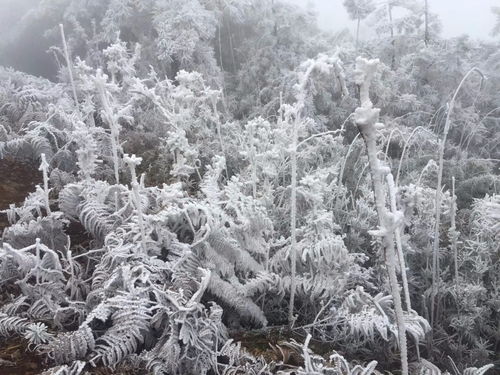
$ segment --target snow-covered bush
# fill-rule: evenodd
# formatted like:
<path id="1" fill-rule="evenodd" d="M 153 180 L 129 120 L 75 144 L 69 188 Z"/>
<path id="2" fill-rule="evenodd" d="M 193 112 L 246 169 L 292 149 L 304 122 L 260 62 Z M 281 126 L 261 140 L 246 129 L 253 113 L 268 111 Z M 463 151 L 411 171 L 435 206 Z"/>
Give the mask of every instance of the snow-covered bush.
<path id="1" fill-rule="evenodd" d="M 500 301 L 498 251 L 500 203 L 498 196 L 498 46 L 464 39 L 439 40 L 436 18 L 417 2 L 344 1 L 353 19 L 375 23 L 378 31 L 371 42 L 359 40 L 355 49 L 348 34 L 320 34 L 311 14 L 279 1 L 258 0 L 242 1 L 48 1 L 41 2 L 22 23 L 46 19 L 59 39 L 58 24 L 63 22 L 68 44 L 51 50 L 62 65 L 58 84 L 0 67 L 0 169 L 5 161 L 30 163 L 40 171 L 41 184 L 20 203 L 4 202 L 0 254 L 0 337 L 18 336 L 47 362 L 47 374 L 80 374 L 100 366 L 119 373 L 124 368 L 156 374 L 377 374 L 377 370 L 419 374 L 440 373 L 439 367 L 458 374 L 483 375 L 498 349 L 497 318 Z M 477 64 L 490 78 L 482 84 L 464 79 L 453 110 L 446 102 L 465 72 Z M 237 341 L 247 333 L 256 340 L 251 344 Z M 439 140 L 446 119 L 447 143 Z M 382 62 L 356 56 L 383 56 Z"/>

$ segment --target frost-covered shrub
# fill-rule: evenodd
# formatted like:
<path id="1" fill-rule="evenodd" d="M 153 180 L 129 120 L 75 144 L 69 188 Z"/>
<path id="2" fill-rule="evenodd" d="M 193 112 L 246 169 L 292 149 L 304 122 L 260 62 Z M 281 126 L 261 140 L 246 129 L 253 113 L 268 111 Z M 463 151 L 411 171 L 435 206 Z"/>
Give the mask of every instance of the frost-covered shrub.
<path id="1" fill-rule="evenodd" d="M 345 33 L 320 36 L 310 14 L 278 1 L 107 1 L 93 2 L 69 1 L 57 7 L 45 0 L 32 16 L 64 21 L 73 62 L 66 61 L 57 84 L 4 69 L 0 71 L 0 157 L 43 163 L 44 184 L 17 206 L 4 207 L 8 222 L 0 246 L 1 301 L 0 336 L 18 335 L 55 365 L 48 374 L 82 373 L 93 366 L 137 368 L 154 374 L 249 373 L 371 374 L 377 358 L 379 371 L 393 370 L 400 351 L 402 321 L 408 338 L 410 369 L 420 373 L 440 372 L 425 356 L 444 369 L 455 366 L 442 358 L 454 357 L 457 374 L 474 364 L 465 374 L 483 374 L 498 345 L 495 315 L 498 308 L 498 223 L 497 170 L 498 47 L 462 39 L 440 41 L 432 14 L 429 35 L 422 39 L 422 7 L 407 1 L 372 8 L 369 1 L 345 1 L 355 19 L 379 17 L 377 43 L 358 42 L 357 51 L 366 56 L 388 56 L 377 72 L 355 68 L 356 51 Z M 441 171 L 437 167 L 438 136 L 448 111 L 445 100 L 466 66 L 481 65 L 490 78 L 481 89 L 467 81 L 454 111 Z M 286 342 L 273 345 L 277 360 L 267 362 L 228 337 L 250 330 L 269 337 L 273 327 L 289 336 L 300 335 L 303 345 L 278 335 Z M 330 344 L 340 352 L 323 358 L 309 352 L 317 340 Z M 442 173 L 439 237 L 436 243 L 436 172 Z M 431 247 L 436 244 L 440 268 L 432 296 Z M 372 79 L 372 106 L 366 85 L 362 85 L 362 104 L 356 112 L 358 88 L 368 74 Z M 386 22 L 392 6 L 404 7 L 406 15 Z M 398 277 L 403 281 L 404 305 L 391 297 L 398 295 Z M 69 69 L 74 73 L 75 102 L 68 77 Z M 386 259 L 392 248 L 398 251 L 396 259 Z M 369 154 L 366 158 L 362 142 L 368 140 Z M 392 33 L 395 43 L 378 36 Z M 289 350 L 298 362 L 290 365 Z M 426 321 L 434 317 L 432 331 Z M 363 133 L 350 125 L 353 119 Z"/>

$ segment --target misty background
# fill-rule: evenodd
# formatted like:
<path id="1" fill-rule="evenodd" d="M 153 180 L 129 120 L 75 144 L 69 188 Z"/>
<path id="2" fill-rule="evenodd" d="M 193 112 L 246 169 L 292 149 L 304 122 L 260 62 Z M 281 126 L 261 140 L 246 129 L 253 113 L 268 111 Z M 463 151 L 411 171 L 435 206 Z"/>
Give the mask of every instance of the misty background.
<path id="1" fill-rule="evenodd" d="M 40 20 L 30 14 L 42 0 L 0 0 L 0 55 L 0 65 L 6 66 L 38 76 L 55 79 L 58 69 L 53 54 L 49 53 L 49 48 L 57 42 L 57 37 L 51 36 L 46 32 L 56 26 L 49 20 Z M 493 40 L 491 32 L 495 24 L 495 17 L 491 10 L 493 6 L 499 5 L 499 0 L 428 0 L 430 12 L 437 14 L 442 24 L 442 37 L 451 38 L 466 35 L 474 39 Z M 285 0 L 314 13 L 317 17 L 319 26 L 326 31 L 338 32 L 346 29 L 354 35 L 357 22 L 350 20 L 342 0 Z M 369 25 L 362 23 L 360 30 L 360 39 L 368 39 L 372 32 Z"/>
<path id="2" fill-rule="evenodd" d="M 443 28 L 442 31 L 442 36 L 446 38 L 457 37 L 466 34 L 473 38 L 487 39 L 491 39 L 490 33 L 494 26 L 495 22 L 495 18 L 491 10 L 492 6 L 500 6 L 500 0 L 428 0 L 430 11 L 437 14 L 441 20 Z M 349 19 L 347 12 L 343 4 L 343 0 L 287 0 L 293 3 L 303 7 L 315 10 L 318 16 L 318 21 L 320 26 L 327 30 L 337 31 L 343 28 L 348 28 L 351 32 L 355 33 L 356 22 Z M 369 32 L 366 26 L 362 25 L 363 32 L 362 36 L 366 36 Z"/>

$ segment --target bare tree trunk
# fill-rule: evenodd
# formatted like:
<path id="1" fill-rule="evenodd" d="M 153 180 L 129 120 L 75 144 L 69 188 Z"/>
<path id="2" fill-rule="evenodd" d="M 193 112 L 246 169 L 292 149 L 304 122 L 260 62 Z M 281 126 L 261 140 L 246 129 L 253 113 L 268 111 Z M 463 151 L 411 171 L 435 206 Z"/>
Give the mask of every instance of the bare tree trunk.
<path id="1" fill-rule="evenodd" d="M 458 280 L 459 276 L 458 269 L 458 248 L 457 243 L 458 237 L 458 233 L 456 230 L 456 213 L 457 209 L 455 191 L 455 178 L 456 177 L 452 176 L 452 203 L 451 216 L 450 241 L 454 256 L 454 262 L 455 284 L 458 290 Z"/>
<path id="2" fill-rule="evenodd" d="M 221 16 L 218 27 L 218 36 L 219 54 L 219 61 L 221 70 L 224 75 L 223 57 L 222 54 L 222 48 L 221 31 L 223 19 L 223 16 Z M 223 84 L 224 82 L 224 77 L 223 79 Z"/>
<path id="3" fill-rule="evenodd" d="M 360 21 L 361 21 L 359 17 L 357 20 L 356 41 L 355 44 L 356 54 L 358 50 L 359 41 L 359 37 Z"/>
<path id="4" fill-rule="evenodd" d="M 293 123 L 293 127 L 291 165 L 292 170 L 291 171 L 291 244 L 290 248 L 291 266 L 291 288 L 289 304 L 289 311 L 288 320 L 291 327 L 294 323 L 294 318 L 293 314 L 294 308 L 294 303 L 296 288 L 296 203 L 297 169 L 297 143 L 298 133 L 297 129 L 298 125 L 298 118 L 296 118 Z"/>
<path id="5" fill-rule="evenodd" d="M 428 14 L 428 0 L 425 0 L 425 32 L 424 41 L 426 46 L 428 45 L 429 39 Z"/>
<path id="6" fill-rule="evenodd" d="M 395 46 L 395 38 L 393 22 L 392 11 L 392 7 L 390 3 L 388 3 L 387 7 L 390 26 L 390 32 L 392 49 L 391 56 L 391 69 L 395 69 L 395 57 L 396 53 Z"/>
<path id="7" fill-rule="evenodd" d="M 232 64 L 232 73 L 236 73 L 236 61 L 234 52 L 233 39 L 232 32 L 230 24 L 230 22 L 228 19 L 227 23 L 229 38 L 229 46 L 231 54 Z"/>

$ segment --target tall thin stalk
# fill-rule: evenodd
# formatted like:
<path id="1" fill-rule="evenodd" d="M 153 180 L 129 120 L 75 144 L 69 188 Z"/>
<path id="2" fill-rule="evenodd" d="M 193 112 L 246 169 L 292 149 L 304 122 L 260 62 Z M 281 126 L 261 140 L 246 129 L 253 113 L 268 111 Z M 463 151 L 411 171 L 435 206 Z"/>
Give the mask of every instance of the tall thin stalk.
<path id="1" fill-rule="evenodd" d="M 38 171 L 42 171 L 43 177 L 43 183 L 44 201 L 47 215 L 51 213 L 49 198 L 49 179 L 48 174 L 49 164 L 46 159 L 45 153 L 41 153 L 41 163 Z"/>
<path id="2" fill-rule="evenodd" d="M 408 283 L 406 270 L 406 266 L 403 252 L 402 248 L 401 233 L 401 226 L 399 225 L 395 228 L 394 232 L 396 243 L 397 253 L 398 257 L 403 288 L 405 299 L 406 310 L 409 312 L 411 311 L 411 302 Z M 398 215 L 398 212 L 396 202 L 396 189 L 392 173 L 389 173 L 386 177 L 389 194 L 391 211 L 394 216 Z"/>
<path id="3" fill-rule="evenodd" d="M 396 187 L 399 186 L 399 179 L 403 161 L 407 150 L 408 148 L 411 144 L 410 142 L 416 133 L 419 131 L 427 132 L 428 133 L 433 134 L 421 126 L 417 126 L 412 132 L 406 141 L 404 145 L 402 153 L 400 159 L 396 175 L 396 179 L 395 183 Z"/>
<path id="4" fill-rule="evenodd" d="M 320 54 L 315 60 L 309 60 L 304 64 L 305 70 L 300 76 L 298 83 L 296 86 L 297 100 L 294 107 L 285 112 L 285 117 L 287 121 L 292 121 L 292 143 L 290 151 L 291 165 L 291 210 L 290 214 L 291 222 L 291 244 L 290 248 L 291 270 L 291 287 L 288 316 L 289 324 L 293 327 L 294 319 L 293 313 L 296 288 L 296 200 L 297 178 L 297 158 L 298 136 L 298 127 L 301 121 L 302 112 L 304 108 L 306 99 L 306 87 L 310 76 L 316 69 L 323 72 L 334 71 L 336 78 L 340 84 L 343 96 L 347 93 L 343 73 L 338 59 L 333 59 L 325 55 Z M 281 123 L 281 117 L 284 109 L 282 105 L 280 109 L 280 119 L 277 123 Z M 280 103 L 282 104 L 282 96 L 280 92 Z"/>
<path id="5" fill-rule="evenodd" d="M 291 241 L 290 250 L 291 272 L 291 285 L 288 314 L 288 321 L 290 326 L 293 326 L 294 322 L 294 318 L 293 314 L 294 310 L 294 303 L 296 291 L 296 216 L 296 199 L 297 177 L 297 154 L 298 132 L 298 127 L 305 101 L 305 91 L 308 78 L 314 69 L 314 63 L 311 63 L 306 72 L 304 73 L 299 82 L 297 92 L 298 99 L 292 111 L 285 112 L 285 118 L 289 122 L 293 111 L 292 130 L 292 143 L 290 151 L 291 165 L 291 203 L 290 218 L 291 222 L 290 231 L 291 231 L 290 236 Z M 282 97 L 280 93 L 280 100 L 282 103 Z"/>
<path id="6" fill-rule="evenodd" d="M 389 1 L 387 4 L 387 11 L 388 15 L 390 32 L 391 40 L 391 44 L 392 48 L 391 53 L 391 69 L 394 70 L 395 68 L 396 51 L 395 40 L 394 25 L 393 21 L 392 8 L 392 3 Z"/>
<path id="7" fill-rule="evenodd" d="M 444 158 L 444 151 L 448 133 L 451 126 L 451 115 L 453 111 L 457 97 L 463 85 L 470 75 L 475 72 L 479 74 L 482 77 L 481 84 L 484 77 L 483 73 L 478 68 L 474 67 L 463 77 L 450 102 L 445 123 L 442 140 L 439 143 L 439 162 L 438 177 L 436 189 L 435 204 L 435 221 L 433 245 L 432 274 L 431 303 L 431 326 L 435 325 L 434 324 L 435 299 L 437 294 L 437 285 L 440 276 L 439 261 L 439 245 L 441 208 L 442 196 L 442 181 Z"/>
<path id="8" fill-rule="evenodd" d="M 125 153 L 124 158 L 125 163 L 128 165 L 131 175 L 131 181 L 133 201 L 137 212 L 138 222 L 141 234 L 141 250 L 146 252 L 146 238 L 144 221 L 140 193 L 140 185 L 137 179 L 136 171 L 136 167 L 140 165 L 142 161 L 142 157 L 137 157 L 134 155 L 129 156 Z"/>
<path id="9" fill-rule="evenodd" d="M 289 304 L 289 309 L 288 320 L 291 326 L 293 325 L 294 319 L 293 315 L 295 294 L 296 290 L 296 199 L 297 177 L 297 145 L 298 131 L 297 132 L 299 116 L 297 113 L 293 122 L 293 127 L 291 155 L 291 214 L 290 212 L 291 220 L 291 286 L 291 290 Z"/>
<path id="10" fill-rule="evenodd" d="M 458 289 L 458 248 L 457 243 L 458 237 L 458 233 L 456 230 L 456 213 L 457 209 L 455 191 L 455 178 L 453 175 L 452 180 L 452 198 L 451 217 L 450 236 L 450 240 L 454 258 L 454 262 L 455 284 Z"/>
<path id="11" fill-rule="evenodd" d="M 429 13 L 428 0 L 425 0 L 425 30 L 424 41 L 426 46 L 428 45 L 429 39 Z"/>
<path id="12" fill-rule="evenodd" d="M 114 113 L 108 98 L 108 94 L 105 88 L 106 79 L 102 72 L 99 69 L 95 80 L 96 87 L 99 93 L 103 107 L 104 116 L 107 122 L 110 129 L 111 136 L 110 136 L 112 156 L 113 156 L 114 175 L 116 184 L 119 184 L 119 156 L 118 158 L 120 144 L 119 141 L 120 126 Z"/>
<path id="13" fill-rule="evenodd" d="M 216 120 L 216 129 L 222 154 L 224 156 L 225 160 L 225 172 L 226 178 L 229 182 L 229 175 L 227 165 L 227 158 L 223 140 L 222 137 L 220 116 L 217 107 L 217 99 L 215 95 L 212 95 L 211 98 L 212 105 L 214 113 Z"/>
<path id="14" fill-rule="evenodd" d="M 306 87 L 309 77 L 316 67 L 316 61 L 309 61 L 309 66 L 302 75 L 297 86 L 297 101 L 292 111 L 285 112 L 285 116 L 289 122 L 292 114 L 293 116 L 292 143 L 290 152 L 291 154 L 291 209 L 290 213 L 291 225 L 291 244 L 290 249 L 291 271 L 291 287 L 289 304 L 288 319 L 290 326 L 294 325 L 294 317 L 293 315 L 296 290 L 296 219 L 296 199 L 297 177 L 297 154 L 298 132 L 298 127 L 301 120 L 301 114 L 305 104 L 306 94 Z M 280 101 L 282 104 L 282 97 L 280 92 Z M 283 114 L 283 106 L 279 109 Z M 289 112 L 294 112 L 293 114 Z"/>
<path id="15" fill-rule="evenodd" d="M 375 199 L 375 203 L 379 221 L 379 229 L 370 234 L 381 237 L 394 304 L 398 334 L 398 341 L 400 350 L 402 375 L 408 375 L 408 362 L 406 332 L 402 304 L 396 272 L 396 252 L 394 248 L 394 233 L 399 218 L 387 209 L 384 185 L 384 177 L 390 174 L 390 168 L 382 164 L 377 155 L 376 132 L 384 125 L 378 122 L 380 109 L 374 108 L 369 96 L 369 90 L 371 82 L 379 64 L 379 60 L 369 60 L 359 57 L 356 61 L 356 82 L 360 87 L 361 106 L 355 110 L 355 121 L 359 131 L 364 139 L 368 157 Z"/>
<path id="16" fill-rule="evenodd" d="M 252 194 L 254 199 L 258 198 L 257 197 L 257 167 L 256 154 L 255 137 L 255 133 L 256 127 L 252 125 L 249 132 L 250 155 L 250 159 L 252 172 Z"/>
<path id="17" fill-rule="evenodd" d="M 359 39 L 359 34 L 361 18 L 359 17 L 358 16 L 357 21 L 356 36 L 355 45 L 355 49 L 356 53 L 358 51 Z"/>
<path id="18" fill-rule="evenodd" d="M 75 104 L 75 105 L 78 109 L 78 99 L 76 90 L 76 86 L 74 80 L 72 70 L 72 65 L 66 40 L 64 30 L 63 24 L 59 24 L 64 53 L 70 80 L 71 88 L 72 86 L 72 92 Z"/>

